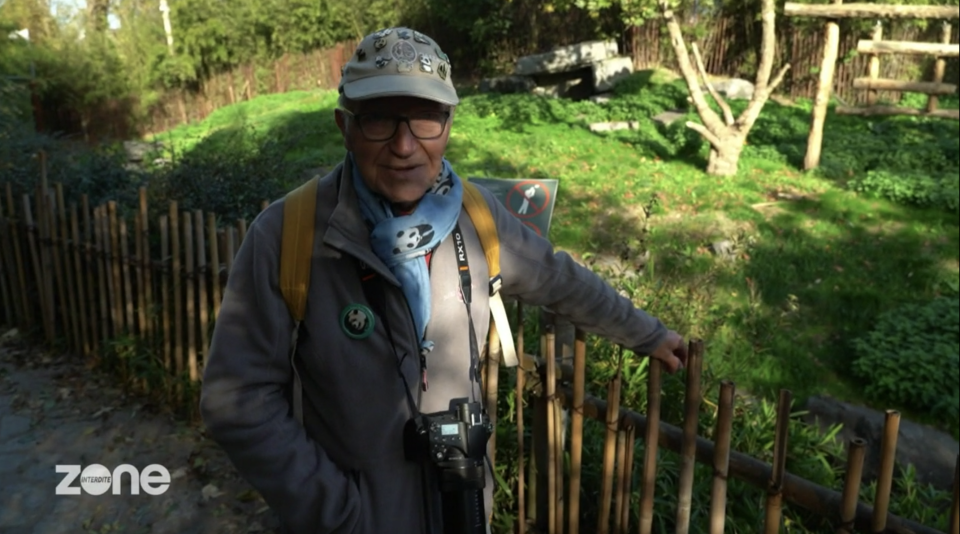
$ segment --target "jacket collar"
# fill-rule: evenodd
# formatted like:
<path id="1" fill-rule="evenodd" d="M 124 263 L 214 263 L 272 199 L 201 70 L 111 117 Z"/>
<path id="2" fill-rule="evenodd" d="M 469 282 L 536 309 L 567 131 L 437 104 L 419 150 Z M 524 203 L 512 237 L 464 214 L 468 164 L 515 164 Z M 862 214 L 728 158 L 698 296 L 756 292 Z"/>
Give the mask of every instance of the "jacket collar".
<path id="1" fill-rule="evenodd" d="M 358 260 L 373 269 L 391 283 L 399 287 L 400 283 L 389 269 L 373 252 L 369 240 L 369 229 L 361 214 L 358 200 L 352 177 L 352 164 L 349 157 L 331 173 L 337 188 L 336 203 L 333 207 L 323 239 L 325 244 L 353 256 Z"/>

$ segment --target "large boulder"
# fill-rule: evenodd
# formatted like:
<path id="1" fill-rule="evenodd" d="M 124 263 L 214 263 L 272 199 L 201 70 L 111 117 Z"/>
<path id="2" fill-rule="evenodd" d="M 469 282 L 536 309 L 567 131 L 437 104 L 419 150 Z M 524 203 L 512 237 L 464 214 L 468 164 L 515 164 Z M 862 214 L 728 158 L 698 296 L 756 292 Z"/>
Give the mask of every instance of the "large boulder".
<path id="1" fill-rule="evenodd" d="M 600 93 L 612 90 L 617 82 L 631 75 L 634 71 L 634 66 L 632 58 L 628 57 L 612 57 L 592 63 L 592 72 L 595 92 Z"/>
<path id="2" fill-rule="evenodd" d="M 725 98 L 735 100 L 739 99 L 746 100 L 752 99 L 754 94 L 755 88 L 754 84 L 746 80 L 737 78 L 732 78 L 728 79 L 718 80 L 711 82 L 715 89 Z"/>
<path id="3" fill-rule="evenodd" d="M 502 77 L 487 78 L 480 81 L 479 88 L 480 93 L 530 93 L 537 86 L 533 79 L 527 76 L 500 76 Z"/>
<path id="4" fill-rule="evenodd" d="M 595 63 L 617 55 L 618 49 L 616 41 L 589 41 L 558 48 L 552 51 L 540 54 L 525 56 L 518 59 L 514 74 L 519 75 L 531 75 L 545 73 L 552 73 L 569 71 Z"/>

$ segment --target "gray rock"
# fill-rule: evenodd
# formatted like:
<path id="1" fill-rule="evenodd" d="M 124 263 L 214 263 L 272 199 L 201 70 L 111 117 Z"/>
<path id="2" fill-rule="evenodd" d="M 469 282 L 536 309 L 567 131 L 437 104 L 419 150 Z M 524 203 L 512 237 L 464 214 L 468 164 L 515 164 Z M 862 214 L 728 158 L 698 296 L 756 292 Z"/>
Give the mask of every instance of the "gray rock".
<path id="1" fill-rule="evenodd" d="M 755 89 L 754 84 L 746 80 L 735 78 L 720 80 L 713 82 L 714 88 L 724 97 L 728 99 L 743 99 L 748 100 L 752 99 Z"/>
<path id="2" fill-rule="evenodd" d="M 152 143 L 141 141 L 132 140 L 123 142 L 123 148 L 126 153 L 128 161 L 133 162 L 143 162 L 150 153 L 155 152 L 163 146 L 159 143 Z"/>
<path id="3" fill-rule="evenodd" d="M 616 83 L 629 76 L 634 72 L 634 66 L 632 58 L 628 57 L 612 57 L 596 62 L 592 64 L 592 74 L 595 92 L 603 92 L 612 90 Z"/>
<path id="4" fill-rule="evenodd" d="M 600 94 L 594 95 L 589 98 L 589 100 L 597 104 L 603 105 L 609 102 L 613 97 L 613 93 L 602 93 Z"/>
<path id="5" fill-rule="evenodd" d="M 589 125 L 589 129 L 594 132 L 600 132 L 615 131 L 627 129 L 639 129 L 639 121 L 620 121 L 616 122 L 593 123 Z"/>
<path id="6" fill-rule="evenodd" d="M 536 86 L 534 80 L 526 76 L 502 76 L 500 77 L 488 78 L 481 80 L 479 87 L 479 91 L 483 93 L 502 93 L 506 94 L 513 93 L 530 93 Z"/>
<path id="7" fill-rule="evenodd" d="M 617 55 L 618 49 L 616 41 L 589 41 L 558 48 L 550 52 L 522 57 L 518 59 L 514 74 L 519 75 L 528 75 L 544 73 L 564 72 L 588 65 Z"/>
<path id="8" fill-rule="evenodd" d="M 665 126 L 670 126 L 675 122 L 684 119 L 687 114 L 679 111 L 665 111 L 653 117 L 654 121 L 661 124 Z"/>
<path id="9" fill-rule="evenodd" d="M 897 446 L 896 461 L 901 467 L 908 464 L 915 466 L 919 482 L 931 484 L 939 489 L 949 491 L 952 486 L 957 456 L 960 451 L 960 444 L 950 436 L 933 428 L 915 423 L 901 418 Z M 858 436 L 867 442 L 864 469 L 865 480 L 875 479 L 878 474 L 885 413 L 865 407 L 848 404 L 826 396 L 815 396 L 807 400 L 805 408 L 809 413 L 805 418 L 808 423 L 819 424 L 823 430 L 836 423 L 842 424 L 843 428 L 838 435 L 838 439 L 845 443 Z"/>

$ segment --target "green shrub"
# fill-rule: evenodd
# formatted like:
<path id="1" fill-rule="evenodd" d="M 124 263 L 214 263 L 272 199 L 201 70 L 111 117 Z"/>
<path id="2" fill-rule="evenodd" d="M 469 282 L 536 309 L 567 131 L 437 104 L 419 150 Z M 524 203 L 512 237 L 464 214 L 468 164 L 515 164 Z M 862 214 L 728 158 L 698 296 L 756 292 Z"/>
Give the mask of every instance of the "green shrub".
<path id="1" fill-rule="evenodd" d="M 938 208 L 956 212 L 960 209 L 960 174 L 933 175 L 913 172 L 894 172 L 883 170 L 871 170 L 862 177 L 851 181 L 850 186 L 854 191 L 876 195 L 903 204 Z"/>
<path id="2" fill-rule="evenodd" d="M 867 383 L 865 392 L 876 399 L 925 412 L 956 429 L 960 418 L 960 324 L 960 301 L 951 297 L 938 297 L 926 305 L 910 304 L 881 315 L 873 331 L 853 341 L 856 358 L 853 364 L 853 372 Z"/>

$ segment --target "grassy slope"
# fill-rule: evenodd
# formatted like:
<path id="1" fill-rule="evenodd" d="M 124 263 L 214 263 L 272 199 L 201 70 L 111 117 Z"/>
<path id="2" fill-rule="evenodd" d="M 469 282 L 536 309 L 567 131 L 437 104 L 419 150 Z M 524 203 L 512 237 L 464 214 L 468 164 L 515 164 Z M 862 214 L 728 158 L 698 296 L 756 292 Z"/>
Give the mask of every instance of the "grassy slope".
<path id="1" fill-rule="evenodd" d="M 477 95 L 465 97 L 456 119 L 447 155 L 462 176 L 549 177 L 561 180 L 551 237 L 556 245 L 581 256 L 628 251 L 627 242 L 643 237 L 626 216 L 653 197 L 657 199 L 646 240 L 655 260 L 633 293 L 641 304 L 676 328 L 707 341 L 709 367 L 716 375 L 736 379 L 739 388 L 771 396 L 778 388 L 792 388 L 796 397 L 825 392 L 849 401 L 871 403 L 849 370 L 851 357 L 847 341 L 870 328 L 878 313 L 909 301 L 922 301 L 958 282 L 959 234 L 956 214 L 906 207 L 883 200 L 864 198 L 844 188 L 845 178 L 857 176 L 865 166 L 882 167 L 884 154 L 909 159 L 915 144 L 931 143 L 932 134 L 904 140 L 901 130 L 885 131 L 887 123 L 906 130 L 918 123 L 830 116 L 824 151 L 824 173 L 800 174 L 796 166 L 804 150 L 809 110 L 769 103 L 751 137 L 736 178 L 715 178 L 702 173 L 704 153 L 672 150 L 671 143 L 688 135 L 681 127 L 660 131 L 643 118 L 667 106 L 669 99 L 654 95 L 644 99 L 617 101 L 605 109 L 591 103 L 565 104 L 528 97 L 496 97 Z M 184 150 L 217 150 L 227 137 L 218 134 L 250 126 L 282 136 L 296 136 L 299 148 L 289 155 L 292 161 L 308 167 L 332 166 L 344 155 L 332 116 L 335 93 L 299 92 L 267 96 L 216 111 L 207 121 L 158 135 Z M 594 134 L 583 125 L 591 120 L 639 118 L 644 124 L 638 132 Z M 737 237 L 752 244 L 739 250 L 739 259 L 731 264 L 716 260 L 707 249 L 711 241 Z M 774 191 L 789 191 L 802 200 L 775 202 Z"/>

